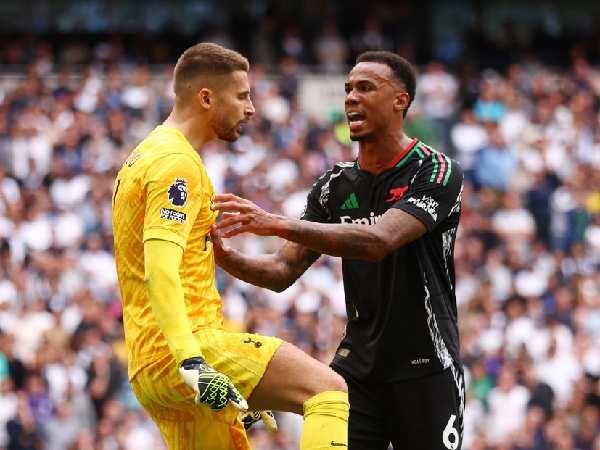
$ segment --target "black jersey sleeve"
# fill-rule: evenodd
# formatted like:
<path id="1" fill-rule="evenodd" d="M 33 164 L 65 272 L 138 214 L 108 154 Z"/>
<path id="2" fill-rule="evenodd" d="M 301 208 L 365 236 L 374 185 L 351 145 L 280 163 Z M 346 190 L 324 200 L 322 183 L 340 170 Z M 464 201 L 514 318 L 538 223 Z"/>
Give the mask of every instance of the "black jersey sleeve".
<path id="1" fill-rule="evenodd" d="M 329 194 L 329 182 L 331 175 L 331 171 L 328 171 L 314 183 L 307 197 L 307 201 L 303 212 L 300 219 L 314 222 L 327 223 L 331 221 Z"/>
<path id="2" fill-rule="evenodd" d="M 413 178 L 406 194 L 391 207 L 400 209 L 409 213 L 417 218 L 431 231 L 453 213 L 460 211 L 460 204 L 463 182 L 463 172 L 459 163 L 444 155 L 437 153 L 422 160 L 421 164 Z"/>

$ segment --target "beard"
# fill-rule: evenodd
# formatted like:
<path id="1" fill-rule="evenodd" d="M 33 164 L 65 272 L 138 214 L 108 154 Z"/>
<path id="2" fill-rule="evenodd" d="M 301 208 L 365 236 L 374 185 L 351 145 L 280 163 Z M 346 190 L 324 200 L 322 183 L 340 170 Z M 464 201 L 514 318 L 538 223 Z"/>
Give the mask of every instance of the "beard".
<path id="1" fill-rule="evenodd" d="M 226 113 L 219 113 L 215 118 L 215 122 L 213 126 L 214 130 L 218 137 L 218 139 L 229 142 L 235 142 L 239 138 L 239 134 L 237 130 L 239 123 L 232 124 L 228 117 Z"/>

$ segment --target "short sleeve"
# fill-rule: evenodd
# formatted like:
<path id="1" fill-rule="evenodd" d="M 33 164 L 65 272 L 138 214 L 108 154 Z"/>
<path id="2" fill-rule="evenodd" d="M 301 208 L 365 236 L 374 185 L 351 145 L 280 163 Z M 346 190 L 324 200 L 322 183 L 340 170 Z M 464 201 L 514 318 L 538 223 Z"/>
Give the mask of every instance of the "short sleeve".
<path id="1" fill-rule="evenodd" d="M 185 249 L 191 230 L 202 205 L 203 186 L 202 173 L 198 164 L 190 156 L 183 154 L 172 154 L 166 157 L 157 160 L 147 172 L 143 181 L 144 185 L 145 199 L 144 233 L 143 240 L 154 239 L 160 239 L 173 242 Z"/>
<path id="2" fill-rule="evenodd" d="M 303 212 L 301 216 L 301 220 L 305 220 L 313 222 L 326 223 L 330 222 L 331 218 L 329 202 L 329 185 L 328 180 L 330 175 L 330 171 L 323 176 L 314 184 L 307 197 L 307 201 Z"/>
<path id="3" fill-rule="evenodd" d="M 460 211 L 460 199 L 463 183 L 463 173 L 459 163 L 440 153 L 435 153 L 422 161 L 421 165 L 413 179 L 407 192 L 393 207 L 407 212 L 416 217 L 431 231 L 453 213 Z"/>

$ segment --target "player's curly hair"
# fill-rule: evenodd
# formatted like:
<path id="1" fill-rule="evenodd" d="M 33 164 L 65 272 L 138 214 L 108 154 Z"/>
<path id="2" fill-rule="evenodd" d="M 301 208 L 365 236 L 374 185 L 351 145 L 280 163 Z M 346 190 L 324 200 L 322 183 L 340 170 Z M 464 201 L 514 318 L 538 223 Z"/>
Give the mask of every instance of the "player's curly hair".
<path id="1" fill-rule="evenodd" d="M 416 87 L 416 76 L 412 66 L 406 59 L 395 53 L 384 51 L 368 51 L 359 55 L 356 60 L 356 64 L 363 62 L 374 62 L 386 64 L 392 69 L 393 77 L 396 81 L 403 84 L 406 92 L 409 96 L 409 103 L 403 113 L 405 118 L 407 111 L 415 97 Z"/>
<path id="2" fill-rule="evenodd" d="M 222 79 L 222 76 L 229 74 L 235 71 L 249 71 L 249 62 L 244 56 L 237 52 L 213 43 L 199 43 L 189 48 L 182 54 L 177 63 L 174 70 L 173 81 L 173 85 L 176 96 L 186 95 L 191 85 L 199 79 Z"/>

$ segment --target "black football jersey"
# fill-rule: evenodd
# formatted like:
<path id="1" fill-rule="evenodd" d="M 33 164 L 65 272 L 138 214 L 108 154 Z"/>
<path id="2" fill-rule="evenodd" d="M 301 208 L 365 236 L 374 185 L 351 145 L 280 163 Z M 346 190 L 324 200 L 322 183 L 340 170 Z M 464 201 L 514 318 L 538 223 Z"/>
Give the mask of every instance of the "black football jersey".
<path id="1" fill-rule="evenodd" d="M 337 164 L 316 181 L 310 193 L 301 219 L 324 223 L 374 225 L 389 208 L 398 208 L 418 218 L 428 230 L 423 236 L 389 254 L 377 263 L 355 259 L 343 258 L 343 277 L 348 322 L 345 333 L 331 365 L 336 370 L 365 381 L 395 381 L 425 376 L 443 370 L 455 362 L 460 366 L 453 252 L 460 215 L 463 174 L 459 163 L 415 139 L 390 167 L 377 175 L 361 169 L 360 160 Z"/>

